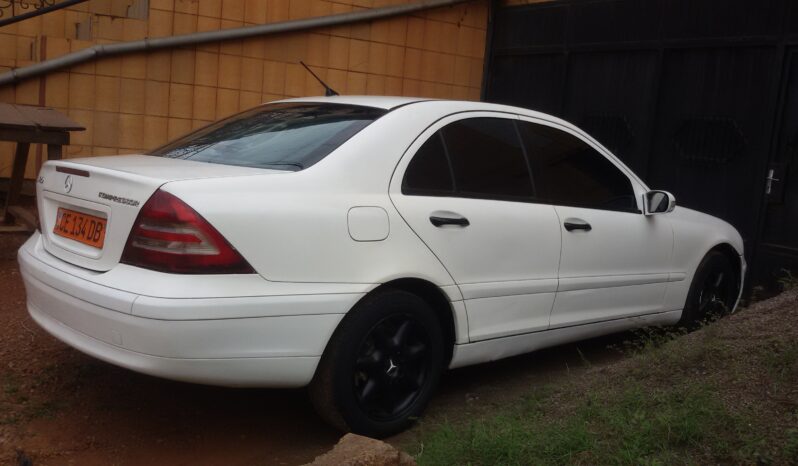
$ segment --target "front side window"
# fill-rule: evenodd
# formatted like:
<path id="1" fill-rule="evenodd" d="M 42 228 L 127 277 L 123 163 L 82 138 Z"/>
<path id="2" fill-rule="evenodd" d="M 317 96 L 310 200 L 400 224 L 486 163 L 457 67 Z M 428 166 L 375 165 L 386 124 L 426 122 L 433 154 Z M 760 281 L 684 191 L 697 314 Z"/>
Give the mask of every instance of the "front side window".
<path id="1" fill-rule="evenodd" d="M 403 194 L 437 195 L 510 200 L 529 200 L 534 194 L 529 168 L 513 120 L 498 118 L 472 118 L 454 122 L 444 127 L 427 140 L 414 156 L 407 168 L 402 187 Z"/>
<path id="2" fill-rule="evenodd" d="M 315 103 L 286 103 L 260 106 L 212 124 L 155 150 L 149 155 L 221 164 L 295 171 L 301 170 L 315 164 L 371 123 L 386 113 L 384 109 L 351 105 Z"/>
<path id="3" fill-rule="evenodd" d="M 555 128 L 521 121 L 519 128 L 526 151 L 531 163 L 538 198 L 548 203 L 608 210 L 638 212 L 637 204 L 632 186 L 628 177 L 603 155 L 577 137 Z"/>

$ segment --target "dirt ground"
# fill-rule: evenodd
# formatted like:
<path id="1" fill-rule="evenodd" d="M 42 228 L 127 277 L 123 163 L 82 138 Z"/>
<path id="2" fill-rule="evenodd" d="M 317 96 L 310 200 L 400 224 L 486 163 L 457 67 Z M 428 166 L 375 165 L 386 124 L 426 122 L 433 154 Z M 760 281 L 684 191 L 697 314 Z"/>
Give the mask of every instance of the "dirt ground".
<path id="1" fill-rule="evenodd" d="M 26 237 L 18 235 L 0 235 L 0 465 L 17 464 L 19 454 L 31 460 L 33 465 L 133 465 L 144 464 L 197 465 L 289 465 L 305 463 L 332 447 L 340 434 L 325 425 L 314 413 L 303 390 L 234 389 L 210 387 L 167 381 L 125 370 L 88 357 L 52 338 L 32 321 L 25 310 L 25 295 L 16 260 L 16 251 Z M 490 364 L 448 372 L 428 410 L 427 421 L 457 418 L 488 410 L 527 391 L 531 385 L 548 383 L 589 366 L 602 366 L 621 357 L 619 351 L 609 348 L 625 337 L 618 335 L 555 348 Z M 389 440 L 400 446 L 412 440 L 417 428 Z"/>

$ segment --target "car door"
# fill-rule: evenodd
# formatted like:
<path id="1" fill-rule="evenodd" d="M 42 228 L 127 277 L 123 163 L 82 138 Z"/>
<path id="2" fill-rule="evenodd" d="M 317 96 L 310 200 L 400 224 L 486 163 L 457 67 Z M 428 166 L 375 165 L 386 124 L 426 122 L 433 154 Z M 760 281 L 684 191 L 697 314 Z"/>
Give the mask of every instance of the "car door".
<path id="1" fill-rule="evenodd" d="M 561 226 L 562 248 L 559 270 L 559 286 L 550 321 L 551 328 L 583 324 L 625 317 L 661 312 L 668 281 L 670 260 L 673 247 L 673 232 L 666 215 L 643 216 L 639 204 L 646 189 L 598 147 L 569 129 L 545 122 L 522 118 L 519 128 L 532 168 L 539 197 L 554 206 Z"/>
<path id="2" fill-rule="evenodd" d="M 554 206 L 535 203 L 529 167 L 516 127 L 517 116 L 490 112 L 460 114 L 444 119 L 433 125 L 412 144 L 398 166 L 391 185 L 391 198 L 401 215 L 415 232 L 440 260 L 460 288 L 465 301 L 470 340 L 475 341 L 546 329 L 556 290 L 561 236 Z"/>

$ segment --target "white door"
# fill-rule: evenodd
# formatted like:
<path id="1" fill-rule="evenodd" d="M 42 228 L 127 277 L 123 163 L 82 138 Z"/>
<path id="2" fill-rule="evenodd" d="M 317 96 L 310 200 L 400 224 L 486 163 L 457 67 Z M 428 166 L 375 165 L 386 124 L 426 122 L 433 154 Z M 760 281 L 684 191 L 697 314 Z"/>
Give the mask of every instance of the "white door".
<path id="1" fill-rule="evenodd" d="M 560 226 L 553 206 L 533 203 L 533 188 L 529 167 L 516 129 L 517 117 L 481 112 L 444 119 L 432 127 L 409 148 L 397 169 L 391 188 L 391 197 L 402 217 L 441 261 L 461 289 L 467 310 L 470 341 L 475 341 L 547 329 L 557 285 L 557 271 L 560 254 Z"/>
<path id="2" fill-rule="evenodd" d="M 520 121 L 519 128 L 530 160 L 539 197 L 555 206 L 562 234 L 562 250 L 559 271 L 559 286 L 550 321 L 551 328 L 583 324 L 662 311 L 663 301 L 668 282 L 670 258 L 673 246 L 673 232 L 666 215 L 643 216 L 639 204 L 645 188 L 629 176 L 625 169 L 600 152 L 598 147 L 570 132 L 540 122 Z"/>

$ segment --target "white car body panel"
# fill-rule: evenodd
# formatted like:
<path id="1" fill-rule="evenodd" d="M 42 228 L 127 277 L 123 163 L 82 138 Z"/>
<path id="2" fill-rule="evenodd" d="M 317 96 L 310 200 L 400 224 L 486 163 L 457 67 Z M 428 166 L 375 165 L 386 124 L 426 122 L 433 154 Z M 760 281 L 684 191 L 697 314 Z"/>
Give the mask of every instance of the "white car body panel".
<path id="1" fill-rule="evenodd" d="M 551 327 L 575 325 L 604 320 L 608 317 L 633 316 L 660 312 L 671 271 L 670 260 L 673 248 L 673 235 L 671 226 L 666 216 L 660 215 L 647 216 L 637 213 L 606 211 L 583 208 L 556 206 L 557 213 L 562 220 L 577 219 L 585 221 L 593 227 L 591 231 L 563 231 L 563 239 L 557 300 L 552 312 Z"/>
<path id="2" fill-rule="evenodd" d="M 405 220 L 445 266 L 463 293 L 468 316 L 470 342 L 547 329 L 557 286 L 557 274 L 560 258 L 560 226 L 554 207 L 550 205 L 451 197 L 410 196 L 401 194 L 402 175 L 416 150 L 441 128 L 455 121 L 466 118 L 488 117 L 516 119 L 514 115 L 492 112 L 461 112 L 437 121 L 416 139 L 397 168 L 390 187 L 391 199 Z M 466 217 L 471 223 L 466 229 L 455 226 L 434 227 L 429 221 L 432 215 L 451 215 Z"/>
<path id="3" fill-rule="evenodd" d="M 401 195 L 401 181 L 410 159 L 429 135 L 452 120 L 482 115 L 542 122 L 569 131 L 592 144 L 630 178 L 640 205 L 647 186 L 596 141 L 562 120 L 525 109 L 483 103 L 358 96 L 293 99 L 287 102 L 336 102 L 392 109 L 310 168 L 295 172 L 249 168 L 146 156 L 113 156 L 47 162 L 41 172 L 37 191 L 43 234 L 36 233 L 18 252 L 31 315 L 43 328 L 79 350 L 115 364 L 162 377 L 218 385 L 287 387 L 307 385 L 336 326 L 359 300 L 382 285 L 398 279 L 422 280 L 438 288 L 449 302 L 455 331 L 451 368 L 484 362 L 560 343 L 642 325 L 678 322 L 693 275 L 703 255 L 718 244 L 731 248 L 741 256 L 741 278 L 744 274 L 743 243 L 737 231 L 721 220 L 683 208 L 651 216 L 530 203 Z M 143 204 L 158 188 L 174 195 L 197 211 L 249 262 L 257 273 L 238 275 L 184 275 L 163 273 L 119 263 L 126 239 Z M 59 205 L 109 219 L 105 246 L 101 251 L 52 234 L 56 212 Z M 439 210 L 466 216 L 472 224 L 466 229 L 432 227 L 428 217 Z M 562 221 L 571 217 L 585 219 L 595 228 L 588 234 L 564 231 Z M 65 193 L 66 173 L 57 172 L 57 166 L 86 171 L 89 177 L 73 175 L 71 189 Z"/>
<path id="4" fill-rule="evenodd" d="M 680 317 L 680 310 L 671 312 L 603 321 L 587 325 L 579 325 L 553 329 L 541 332 L 536 332 L 456 346 L 450 368 L 462 367 L 501 359 L 545 348 L 631 329 L 649 326 L 676 324 Z"/>
<path id="5" fill-rule="evenodd" d="M 671 261 L 674 279 L 669 285 L 664 302 L 664 308 L 668 310 L 682 309 L 684 301 L 696 270 L 704 256 L 699 251 L 707 251 L 719 245 L 727 245 L 735 251 L 739 256 L 741 267 L 739 292 L 742 293 L 742 277 L 745 277 L 746 266 L 743 241 L 736 229 L 726 222 L 715 217 L 686 208 L 677 206 L 674 211 L 668 214 L 668 218 L 674 229 L 674 250 Z M 683 280 L 676 279 L 681 272 Z"/>

